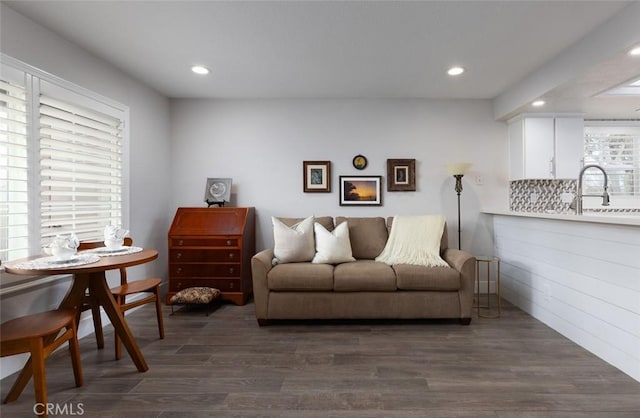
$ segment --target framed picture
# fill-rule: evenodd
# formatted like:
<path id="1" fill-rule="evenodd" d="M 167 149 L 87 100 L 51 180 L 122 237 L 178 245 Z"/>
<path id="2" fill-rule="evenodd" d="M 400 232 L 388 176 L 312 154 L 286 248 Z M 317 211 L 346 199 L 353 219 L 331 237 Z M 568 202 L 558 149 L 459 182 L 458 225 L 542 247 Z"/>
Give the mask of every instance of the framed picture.
<path id="1" fill-rule="evenodd" d="M 368 164 L 368 161 L 366 157 L 360 154 L 359 154 L 354 157 L 352 161 L 353 167 L 359 170 L 362 170 L 366 168 Z"/>
<path id="2" fill-rule="evenodd" d="M 231 193 L 232 179 L 230 178 L 208 178 L 206 184 L 205 194 L 204 201 L 210 206 L 214 204 L 219 204 L 224 205 L 225 202 L 229 202 Z"/>
<path id="3" fill-rule="evenodd" d="M 387 191 L 416 191 L 415 170 L 415 159 L 387 159 Z"/>
<path id="4" fill-rule="evenodd" d="M 331 192 L 331 161 L 303 161 L 303 188 L 304 192 Z"/>
<path id="5" fill-rule="evenodd" d="M 381 188 L 382 176 L 340 176 L 339 181 L 340 191 L 339 202 L 341 206 L 382 206 L 382 201 Z"/>

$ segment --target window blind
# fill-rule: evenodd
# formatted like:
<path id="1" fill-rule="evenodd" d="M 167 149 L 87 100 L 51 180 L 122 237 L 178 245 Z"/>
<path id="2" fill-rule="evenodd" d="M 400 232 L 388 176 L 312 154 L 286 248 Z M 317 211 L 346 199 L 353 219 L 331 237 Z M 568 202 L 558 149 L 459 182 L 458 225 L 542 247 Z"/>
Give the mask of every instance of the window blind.
<path id="1" fill-rule="evenodd" d="M 24 257 L 29 254 L 28 226 L 29 222 L 28 199 L 27 114 L 27 97 L 24 83 L 0 79 L 0 260 L 6 260 Z"/>
<path id="2" fill-rule="evenodd" d="M 597 164 L 604 168 L 609 178 L 609 191 L 611 195 L 628 196 L 640 196 L 640 135 L 631 133 L 597 131 L 592 133 L 587 129 L 585 133 L 585 165 Z M 602 174 L 597 170 L 586 170 L 583 182 L 585 193 L 601 193 L 602 187 Z"/>
<path id="3" fill-rule="evenodd" d="M 123 127 L 124 123 L 122 119 L 58 99 L 42 93 L 39 100 L 40 126 L 40 165 L 41 237 L 45 245 L 57 234 L 68 234 L 73 232 L 82 240 L 102 239 L 102 231 L 106 225 L 122 225 L 123 158 L 122 151 Z"/>

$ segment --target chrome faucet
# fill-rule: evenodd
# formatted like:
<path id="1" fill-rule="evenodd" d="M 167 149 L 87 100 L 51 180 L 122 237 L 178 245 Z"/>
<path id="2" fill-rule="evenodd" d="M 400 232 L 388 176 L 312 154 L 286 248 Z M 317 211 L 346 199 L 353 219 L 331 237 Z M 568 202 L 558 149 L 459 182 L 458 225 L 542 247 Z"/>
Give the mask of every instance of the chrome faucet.
<path id="1" fill-rule="evenodd" d="M 609 206 L 610 199 L 608 192 L 608 176 L 604 169 L 598 165 L 593 164 L 584 166 L 580 172 L 578 179 L 576 202 L 575 209 L 576 207 L 576 214 L 581 215 L 583 212 L 583 206 L 582 197 L 602 197 L 603 201 L 601 206 Z M 583 176 L 586 170 L 591 168 L 595 168 L 601 170 L 604 176 L 603 195 L 582 194 L 582 186 Z"/>

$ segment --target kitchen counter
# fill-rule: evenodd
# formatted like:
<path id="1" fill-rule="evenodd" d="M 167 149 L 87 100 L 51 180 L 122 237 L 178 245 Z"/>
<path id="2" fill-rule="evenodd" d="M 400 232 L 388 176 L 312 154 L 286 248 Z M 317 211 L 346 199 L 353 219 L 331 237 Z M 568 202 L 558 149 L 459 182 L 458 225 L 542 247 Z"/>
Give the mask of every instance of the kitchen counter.
<path id="1" fill-rule="evenodd" d="M 504 210 L 484 210 L 491 216 L 494 238 L 494 255 L 501 260 L 501 296 L 526 312 L 639 381 L 640 377 L 640 327 L 640 229 L 640 216 L 636 213 L 600 213 L 588 212 L 584 215 L 519 212 Z"/>
<path id="2" fill-rule="evenodd" d="M 613 213 L 609 212 L 605 213 L 590 212 L 586 212 L 582 215 L 569 214 L 551 213 L 520 212 L 501 209 L 488 209 L 481 212 L 484 213 L 494 215 L 534 218 L 569 221 L 595 223 L 619 225 L 623 225 L 640 226 L 640 214 L 635 213 Z"/>

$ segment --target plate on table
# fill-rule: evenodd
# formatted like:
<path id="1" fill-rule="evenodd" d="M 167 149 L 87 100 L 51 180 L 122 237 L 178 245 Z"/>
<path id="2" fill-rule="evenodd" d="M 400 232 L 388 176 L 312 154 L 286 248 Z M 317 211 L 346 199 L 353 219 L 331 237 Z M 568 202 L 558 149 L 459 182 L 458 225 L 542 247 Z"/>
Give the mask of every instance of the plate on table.
<path id="1" fill-rule="evenodd" d="M 81 259 L 82 258 L 77 255 L 68 258 L 62 259 L 55 258 L 54 256 L 48 257 L 47 258 L 42 260 L 43 261 L 49 264 L 54 265 L 63 264 L 74 263 Z"/>
<path id="2" fill-rule="evenodd" d="M 79 254 L 74 254 L 65 259 L 59 259 L 54 256 L 48 256 L 20 263 L 15 265 L 15 268 L 20 269 L 36 270 L 41 269 L 56 269 L 80 266 L 93 263 L 99 261 L 100 257 L 96 254 L 86 254 L 77 253 Z"/>
<path id="3" fill-rule="evenodd" d="M 114 254 L 128 251 L 130 247 L 124 246 L 122 246 L 118 248 L 114 248 L 100 247 L 95 250 L 96 253 L 101 254 Z"/>

